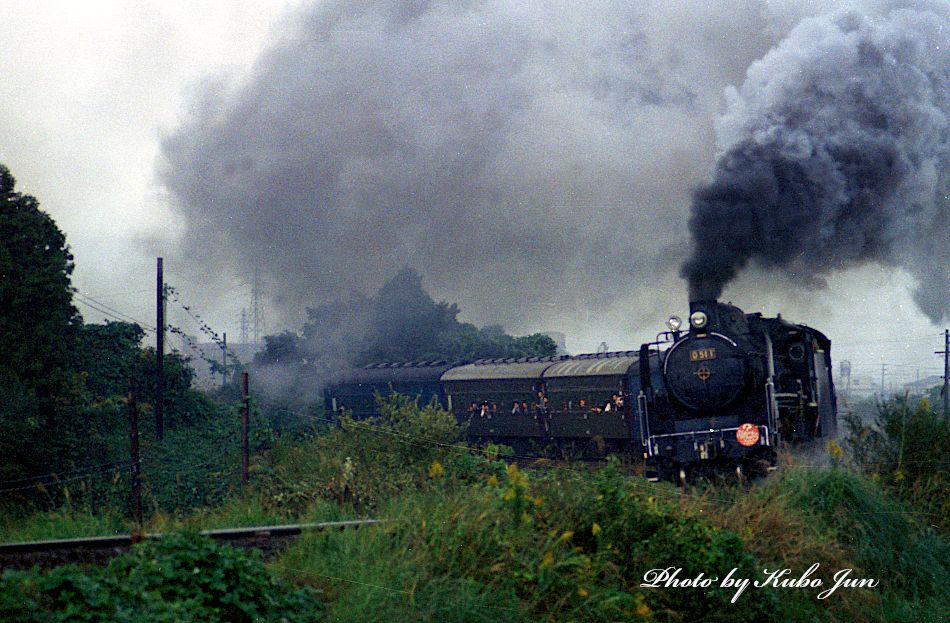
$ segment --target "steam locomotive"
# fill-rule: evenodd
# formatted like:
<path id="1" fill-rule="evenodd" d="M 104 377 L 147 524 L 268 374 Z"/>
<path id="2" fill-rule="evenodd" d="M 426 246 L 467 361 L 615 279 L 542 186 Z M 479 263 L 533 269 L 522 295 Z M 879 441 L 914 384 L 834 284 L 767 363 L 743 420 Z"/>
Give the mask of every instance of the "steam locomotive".
<path id="1" fill-rule="evenodd" d="M 757 314 L 746 314 L 735 306 L 714 301 L 691 302 L 687 328 L 675 315 L 668 322 L 668 329 L 638 350 L 543 358 L 489 359 L 458 363 L 440 361 L 374 364 L 349 372 L 324 390 L 327 411 L 350 411 L 356 419 L 378 415 L 376 394 L 399 393 L 436 401 L 467 426 L 469 441 L 478 445 L 493 442 L 512 446 L 517 454 L 541 454 L 553 451 L 572 456 L 629 453 L 643 456 L 649 477 L 670 480 L 686 480 L 692 473 L 728 469 L 740 473 L 774 466 L 779 448 L 785 443 L 835 436 L 837 423 L 836 401 L 831 373 L 830 340 L 816 329 Z"/>

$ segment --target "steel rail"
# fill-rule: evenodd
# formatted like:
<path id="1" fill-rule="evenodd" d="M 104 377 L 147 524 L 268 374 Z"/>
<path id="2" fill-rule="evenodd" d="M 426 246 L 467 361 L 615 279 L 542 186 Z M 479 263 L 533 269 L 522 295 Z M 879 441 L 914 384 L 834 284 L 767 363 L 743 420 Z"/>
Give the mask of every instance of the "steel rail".
<path id="1" fill-rule="evenodd" d="M 159 540 L 165 535 L 161 533 L 146 533 L 141 535 L 125 534 L 120 535 L 6 543 L 0 544 L 0 569 L 11 568 L 27 568 L 35 564 L 45 567 L 55 566 L 69 562 L 100 562 L 126 551 L 137 542 L 144 540 Z M 295 538 L 306 532 L 352 529 L 384 523 L 388 520 L 370 519 L 342 521 L 203 530 L 199 533 L 220 542 L 226 542 L 239 547 L 255 547 L 273 541 Z M 266 549 L 275 549 L 276 543 Z"/>

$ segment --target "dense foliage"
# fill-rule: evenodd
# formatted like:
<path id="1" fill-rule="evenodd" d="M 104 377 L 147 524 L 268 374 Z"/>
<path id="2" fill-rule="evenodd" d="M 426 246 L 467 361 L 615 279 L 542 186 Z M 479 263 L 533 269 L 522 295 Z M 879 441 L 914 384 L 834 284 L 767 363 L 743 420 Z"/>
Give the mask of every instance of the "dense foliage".
<path id="1" fill-rule="evenodd" d="M 846 418 L 847 438 L 845 442 L 857 467 L 881 483 L 889 490 L 915 505 L 922 512 L 928 513 L 927 521 L 944 534 L 950 534 L 950 479 L 946 467 L 946 453 L 950 445 L 950 421 L 932 407 L 927 397 L 916 401 L 905 396 L 878 405 L 874 419 L 868 422 L 852 415 Z"/>
<path id="2" fill-rule="evenodd" d="M 881 479 L 847 468 L 839 456 L 837 467 L 790 466 L 754 485 L 709 484 L 690 492 L 628 476 L 616 462 L 596 472 L 581 468 L 527 469 L 498 460 L 500 448 L 472 451 L 459 442 L 461 432 L 450 414 L 432 405 L 420 406 L 407 397 L 393 396 L 381 403 L 383 417 L 372 420 L 343 419 L 339 425 L 307 439 L 273 436 L 257 439 L 251 488 L 194 500 L 199 512 L 183 520 L 189 526 L 257 525 L 290 520 L 326 520 L 369 515 L 390 520 L 380 528 L 313 534 L 302 538 L 275 563 L 286 580 L 320 589 L 329 620 L 361 622 L 385 617 L 391 621 L 720 621 L 897 622 L 940 621 L 950 599 L 950 546 L 944 537 L 927 527 L 918 512 L 880 486 Z M 750 588 L 732 604 L 733 590 L 722 588 L 645 588 L 640 585 L 648 568 L 682 567 L 681 577 L 724 573 L 735 567 L 737 576 L 762 580 L 762 570 L 789 568 L 796 577 L 817 561 L 822 567 L 815 573 L 829 588 L 834 572 L 853 568 L 855 576 L 880 579 L 879 587 L 840 589 L 825 601 L 815 599 L 820 589 Z M 32 536 L 70 529 L 67 519 L 74 516 L 75 530 L 117 529 L 77 510 L 42 516 L 30 521 Z M 177 474 L 185 488 L 201 497 L 214 490 L 201 464 Z M 150 529 L 169 529 L 169 516 L 156 511 Z M 173 439 L 184 457 L 194 452 L 182 437 Z M 187 598 L 174 608 L 190 607 Z"/>
<path id="3" fill-rule="evenodd" d="M 621 475 L 617 463 L 595 474 L 571 469 L 527 471 L 491 458 L 492 450 L 476 455 L 459 447 L 452 417 L 433 406 L 420 408 L 398 395 L 382 404 L 386 417 L 360 422 L 344 420 L 341 429 L 307 443 L 278 449 L 259 484 L 265 506 L 292 514 L 328 500 L 394 522 L 382 531 L 313 535 L 295 547 L 278 563 L 288 577 L 317 585 L 326 592 L 333 619 L 358 622 L 384 610 L 392 621 L 693 621 L 938 621 L 950 599 L 950 545 L 869 478 L 843 467 L 791 466 L 750 489 L 732 484 L 709 485 L 695 495 Z M 829 588 L 837 571 L 852 568 L 858 576 L 880 579 L 879 588 L 839 589 L 829 600 L 816 600 L 819 589 L 750 589 L 732 605 L 732 591 L 714 586 L 708 589 L 645 589 L 639 586 L 647 568 L 682 567 L 681 578 L 738 569 L 737 576 L 762 580 L 762 569 L 790 568 L 796 577 L 817 561 L 821 566 L 815 575 Z"/>
<path id="4" fill-rule="evenodd" d="M 12 623 L 66 623 L 113 621 L 125 623 L 214 623 L 302 623 L 322 620 L 323 607 L 312 590 L 305 588 L 288 588 L 271 577 L 257 556 L 235 550 L 194 534 L 183 533 L 135 545 L 130 553 L 114 558 L 106 569 L 67 566 L 46 573 L 6 571 L 0 577 L 0 620 Z"/>
<path id="5" fill-rule="evenodd" d="M 64 236 L 49 216 L 41 210 L 36 198 L 15 191 L 15 180 L 7 168 L 0 164 L 0 354 L 0 393 L 4 398 L 0 403 L 0 479 L 23 475 L 26 466 L 34 465 L 35 447 L 43 441 L 44 431 L 67 423 L 72 409 L 78 400 L 76 382 L 70 371 L 70 353 L 76 347 L 79 315 L 71 303 L 70 276 L 73 270 L 72 258 Z"/>
<path id="6" fill-rule="evenodd" d="M 127 396 L 130 379 L 136 392 L 140 415 L 144 462 L 162 465 L 165 473 L 174 469 L 166 464 L 174 448 L 196 450 L 194 440 L 218 437 L 206 444 L 216 459 L 224 460 L 221 441 L 216 421 L 233 413 L 231 407 L 218 404 L 191 388 L 195 373 L 177 353 L 165 356 L 165 419 L 171 436 L 188 426 L 187 443 L 152 445 L 151 430 L 157 378 L 154 349 L 142 348 L 143 330 L 137 325 L 120 322 L 85 325 L 73 305 L 70 276 L 74 266 L 64 235 L 33 197 L 16 192 L 11 172 L 0 164 L 0 354 L 0 393 L 0 507 L 10 511 L 80 502 L 94 508 L 126 506 L 127 487 L 119 500 L 116 493 L 124 484 L 123 462 L 129 460 Z M 170 492 L 162 477 L 145 482 L 145 494 L 163 502 L 188 500 Z M 199 451 L 186 458 L 194 460 Z"/>

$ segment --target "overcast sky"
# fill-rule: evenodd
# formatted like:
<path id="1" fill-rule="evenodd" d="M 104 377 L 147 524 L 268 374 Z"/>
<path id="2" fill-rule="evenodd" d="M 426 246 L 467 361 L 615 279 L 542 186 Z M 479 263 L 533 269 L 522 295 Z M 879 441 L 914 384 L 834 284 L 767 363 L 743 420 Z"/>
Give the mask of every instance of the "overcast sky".
<path id="1" fill-rule="evenodd" d="M 711 178 L 718 153 L 717 124 L 727 111 L 727 87 L 741 87 L 749 67 L 782 42 L 804 18 L 820 15 L 843 3 L 741 1 L 584 4 L 473 2 L 468 13 L 413 1 L 394 13 L 394 2 L 375 2 L 370 10 L 349 10 L 359 4 L 285 2 L 280 0 L 163 2 L 0 2 L 4 44 L 0 62 L 0 160 L 64 230 L 76 256 L 74 283 L 84 294 L 145 322 L 154 322 L 154 257 L 165 256 L 167 279 L 213 328 L 237 337 L 240 309 L 248 306 L 250 267 L 259 265 L 268 295 L 268 329 L 298 328 L 303 306 L 355 289 L 370 293 L 405 262 L 417 268 L 434 297 L 460 303 L 464 321 L 501 324 L 514 333 L 563 330 L 573 353 L 594 349 L 603 340 L 613 349 L 632 348 L 661 330 L 668 313 L 686 315 L 687 287 L 678 272 L 691 244 L 686 226 L 692 192 Z M 722 294 L 743 308 L 810 324 L 830 334 L 835 359 L 851 359 L 856 372 L 879 377 L 882 360 L 894 382 L 940 372 L 941 328 L 929 322 L 913 301 L 914 278 L 902 269 L 871 264 L 829 273 L 826 288 L 813 289 L 779 271 L 748 268 Z M 263 210 L 245 198 L 265 185 L 272 182 L 267 195 L 278 208 Z M 898 2 L 855 3 L 861 13 L 877 19 Z M 193 332 L 196 326 L 172 305 L 172 321 Z M 314 215 L 300 207 L 311 199 L 330 207 Z M 104 315 L 80 305 L 86 321 L 100 321 Z M 419 226 L 393 227 L 393 219 Z"/>

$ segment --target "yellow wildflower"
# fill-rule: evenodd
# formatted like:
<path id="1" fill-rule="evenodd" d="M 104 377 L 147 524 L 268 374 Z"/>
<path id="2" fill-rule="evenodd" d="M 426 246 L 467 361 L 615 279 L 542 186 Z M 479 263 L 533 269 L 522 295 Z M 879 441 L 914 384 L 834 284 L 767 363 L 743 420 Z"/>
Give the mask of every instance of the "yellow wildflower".
<path id="1" fill-rule="evenodd" d="M 586 597 L 590 594 L 589 593 L 586 589 L 582 588 L 578 588 L 577 593 L 580 597 Z"/>
<path id="2" fill-rule="evenodd" d="M 602 529 L 600 525 L 597 522 L 593 523 L 591 531 L 594 536 L 596 536 L 601 533 Z"/>
<path id="3" fill-rule="evenodd" d="M 504 501 L 508 501 L 512 500 L 515 496 L 516 494 L 514 490 L 515 489 L 508 488 L 503 495 L 503 499 Z"/>
<path id="4" fill-rule="evenodd" d="M 560 537 L 560 541 L 562 542 L 566 542 L 570 540 L 573 536 L 575 532 L 568 530 L 563 533 Z"/>
<path id="5" fill-rule="evenodd" d="M 437 478 L 442 476 L 445 474 L 445 470 L 441 463 L 435 460 L 429 467 L 428 474 L 430 478 Z"/>
<path id="6" fill-rule="evenodd" d="M 510 481 L 515 485 L 525 485 L 527 482 L 527 476 L 519 470 L 517 464 L 513 463 L 507 466 L 506 470 Z"/>
<path id="7" fill-rule="evenodd" d="M 493 487 L 498 486 L 499 482 L 497 477 L 493 474 L 488 478 L 487 484 Z"/>
<path id="8" fill-rule="evenodd" d="M 832 459 L 841 459 L 844 455 L 844 451 L 840 444 L 833 440 L 829 440 L 827 443 L 827 448 L 829 455 Z"/>
<path id="9" fill-rule="evenodd" d="M 542 507 L 544 499 L 541 496 L 537 496 L 539 497 L 531 498 L 532 503 L 537 507 Z"/>
<path id="10" fill-rule="evenodd" d="M 550 566 L 554 564 L 554 555 L 552 551 L 547 551 L 544 556 L 540 564 L 541 569 L 542 568 Z"/>

